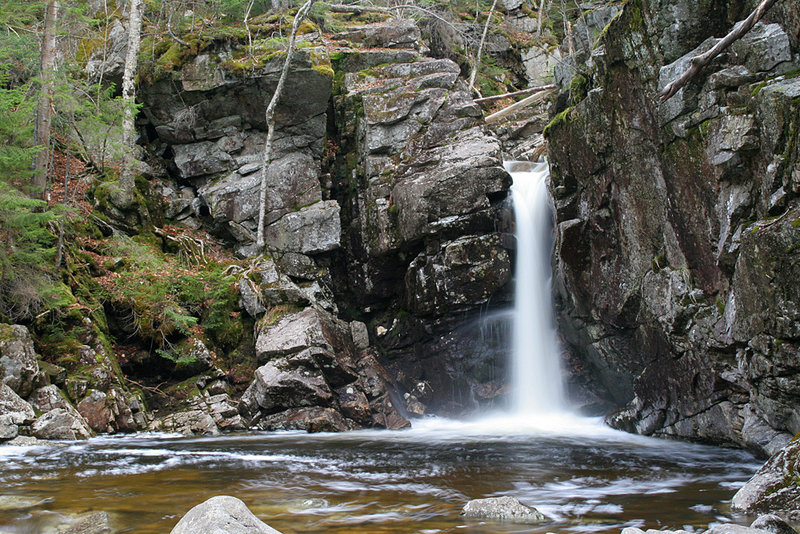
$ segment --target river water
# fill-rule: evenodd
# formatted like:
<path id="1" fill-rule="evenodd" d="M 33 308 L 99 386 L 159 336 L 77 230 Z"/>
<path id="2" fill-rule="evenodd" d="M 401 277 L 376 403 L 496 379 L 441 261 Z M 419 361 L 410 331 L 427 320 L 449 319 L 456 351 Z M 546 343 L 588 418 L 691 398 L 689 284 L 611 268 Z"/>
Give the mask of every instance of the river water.
<path id="1" fill-rule="evenodd" d="M 217 494 L 229 494 L 241 498 L 262 520 L 285 533 L 411 533 L 464 532 L 468 533 L 557 532 L 618 533 L 624 525 L 692 528 L 729 520 L 728 502 L 737 488 L 753 474 L 760 464 L 746 452 L 632 436 L 603 427 L 598 421 L 561 415 L 556 419 L 540 418 L 536 422 L 497 418 L 470 423 L 435 419 L 423 420 L 407 431 L 363 431 L 341 434 L 259 433 L 202 438 L 151 434 L 101 438 L 49 447 L 0 447 L 0 532 L 45 532 L 60 514 L 102 510 L 110 512 L 118 532 L 167 533 L 189 508 Z M 467 500 L 508 494 L 540 509 L 550 520 L 542 526 L 487 524 L 462 519 L 458 513 Z M 8 500 L 39 502 L 27 511 L 8 504 Z"/>

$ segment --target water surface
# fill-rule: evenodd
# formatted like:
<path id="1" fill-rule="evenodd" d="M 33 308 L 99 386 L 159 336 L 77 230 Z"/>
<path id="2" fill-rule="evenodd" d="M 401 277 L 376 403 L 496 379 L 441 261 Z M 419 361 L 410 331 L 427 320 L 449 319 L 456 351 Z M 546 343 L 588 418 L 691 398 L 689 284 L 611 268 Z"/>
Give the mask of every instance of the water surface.
<path id="1" fill-rule="evenodd" d="M 111 513 L 119 532 L 167 533 L 190 507 L 217 494 L 229 494 L 242 498 L 258 517 L 285 533 L 406 533 L 619 532 L 623 526 L 705 528 L 710 522 L 729 521 L 728 502 L 735 491 L 761 464 L 742 451 L 650 439 L 620 433 L 601 426 L 597 421 L 562 415 L 527 420 L 495 419 L 471 423 L 432 419 L 419 423 L 409 431 L 361 431 L 342 434 L 256 433 L 207 438 L 149 434 L 119 437 L 105 437 L 53 447 L 0 447 L 0 494 L 45 502 L 30 510 L 0 509 L 0 532 L 42 532 L 49 516 L 103 509 Z M 551 520 L 542 526 L 491 524 L 465 520 L 458 515 L 466 500 L 508 494 L 540 509 Z"/>

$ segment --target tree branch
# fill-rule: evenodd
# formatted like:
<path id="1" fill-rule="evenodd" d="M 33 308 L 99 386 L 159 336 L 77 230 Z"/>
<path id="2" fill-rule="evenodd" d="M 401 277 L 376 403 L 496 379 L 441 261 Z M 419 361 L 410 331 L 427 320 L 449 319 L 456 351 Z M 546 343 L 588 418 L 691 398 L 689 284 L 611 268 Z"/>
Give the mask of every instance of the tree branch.
<path id="1" fill-rule="evenodd" d="M 474 68 L 470 78 L 469 87 L 470 95 L 474 89 L 474 85 L 481 63 L 481 56 L 487 35 L 490 22 L 498 0 L 494 0 L 490 9 L 483 31 L 477 54 Z M 479 96 L 481 96 L 479 92 Z"/>
<path id="2" fill-rule="evenodd" d="M 660 96 L 660 101 L 665 101 L 673 96 L 705 67 L 710 62 L 734 42 L 744 36 L 777 0 L 763 0 L 756 9 L 743 21 L 736 24 L 732 30 L 713 47 L 705 53 L 695 56 L 690 59 L 690 67 L 684 73 L 674 80 L 664 88 Z"/>
<path id="3" fill-rule="evenodd" d="M 548 84 L 550 85 L 539 86 L 517 91 L 503 94 L 479 98 L 474 100 L 475 103 L 486 103 L 507 98 L 527 95 L 544 91 L 554 90 L 558 87 L 554 84 Z"/>
<path id="4" fill-rule="evenodd" d="M 554 85 L 552 88 L 540 91 L 497 112 L 490 115 L 485 118 L 485 123 L 488 124 L 495 122 L 523 108 L 543 100 L 550 94 L 555 91 L 556 87 Z"/>

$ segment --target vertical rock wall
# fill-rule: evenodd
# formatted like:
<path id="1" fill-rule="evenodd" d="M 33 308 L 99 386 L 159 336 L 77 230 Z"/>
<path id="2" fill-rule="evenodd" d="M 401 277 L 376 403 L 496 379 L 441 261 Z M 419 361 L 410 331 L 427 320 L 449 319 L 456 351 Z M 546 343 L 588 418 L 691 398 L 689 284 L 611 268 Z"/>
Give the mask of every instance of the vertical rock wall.
<path id="1" fill-rule="evenodd" d="M 562 77 L 563 89 L 554 119 L 547 128 L 558 229 L 555 261 L 560 325 L 573 351 L 587 362 L 605 386 L 604 395 L 622 409 L 609 419 L 614 426 L 638 433 L 744 445 L 764 453 L 775 450 L 800 429 L 797 388 L 800 377 L 800 318 L 796 280 L 800 239 L 800 155 L 798 145 L 800 122 L 797 33 L 799 17 L 792 2 L 778 2 L 770 15 L 669 101 L 659 103 L 658 91 L 688 66 L 689 58 L 712 47 L 750 7 L 733 2 L 665 3 L 632 0 L 613 18 L 573 70 Z"/>

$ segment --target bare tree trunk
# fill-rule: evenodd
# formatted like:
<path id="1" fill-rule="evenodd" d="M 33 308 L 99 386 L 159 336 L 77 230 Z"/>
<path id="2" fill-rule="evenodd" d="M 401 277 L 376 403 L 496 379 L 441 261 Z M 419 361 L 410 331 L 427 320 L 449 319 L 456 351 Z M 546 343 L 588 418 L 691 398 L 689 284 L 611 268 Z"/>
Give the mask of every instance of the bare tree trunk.
<path id="1" fill-rule="evenodd" d="M 46 199 L 48 195 L 47 191 L 48 163 L 50 159 L 50 141 L 53 107 L 53 98 L 54 94 L 53 81 L 56 60 L 56 28 L 58 20 L 59 4 L 58 0 L 50 0 L 46 6 L 44 36 L 41 53 L 40 68 L 40 74 L 42 86 L 38 106 L 35 131 L 35 144 L 42 148 L 37 154 L 33 163 L 34 174 L 32 180 L 33 193 L 37 198 Z"/>
<path id="2" fill-rule="evenodd" d="M 539 5 L 539 9 L 537 19 L 537 26 L 536 35 L 541 36 L 543 14 L 545 10 L 545 4 L 546 0 L 541 0 Z"/>
<path id="3" fill-rule="evenodd" d="M 501 119 L 510 115 L 523 108 L 543 100 L 550 94 L 556 90 L 557 86 L 552 86 L 551 88 L 540 91 L 493 114 L 489 115 L 485 118 L 485 123 L 488 124 L 499 121 Z"/>
<path id="4" fill-rule="evenodd" d="M 120 177 L 120 187 L 126 195 L 132 194 L 135 188 L 134 166 L 135 158 L 134 146 L 135 140 L 135 77 L 138 66 L 138 59 L 141 36 L 141 0 L 130 0 L 130 6 L 128 36 L 128 44 L 124 67 L 122 90 L 124 113 L 122 125 L 123 143 L 123 159 Z"/>
<path id="5" fill-rule="evenodd" d="M 252 40 L 252 36 L 248 22 L 249 17 L 254 4 L 255 0 L 250 0 L 248 4 L 244 18 L 244 24 L 247 31 L 248 37 L 248 53 L 251 58 L 253 57 Z"/>
<path id="6" fill-rule="evenodd" d="M 709 63 L 718 55 L 735 41 L 744 36 L 777 0 L 762 0 L 755 10 L 743 21 L 736 24 L 731 32 L 730 32 L 712 48 L 706 52 L 690 59 L 690 67 L 681 75 L 665 87 L 660 96 L 660 100 L 664 101 L 675 95 L 680 88 L 681 88 L 699 73 L 701 69 Z"/>
<path id="7" fill-rule="evenodd" d="M 481 64 L 481 57 L 491 19 L 498 0 L 494 0 L 489 12 L 486 23 L 485 23 L 474 66 L 473 71 L 470 77 L 469 89 L 470 93 L 474 90 L 475 81 Z M 477 93 L 481 96 L 479 92 Z"/>
<path id="8" fill-rule="evenodd" d="M 283 68 L 275 91 L 266 109 L 265 116 L 267 127 L 267 134 L 262 161 L 259 208 L 259 218 L 257 234 L 257 248 L 262 249 L 264 245 L 264 234 L 268 168 L 272 158 L 272 144 L 275 127 L 274 115 L 277 104 L 283 90 L 294 52 L 296 38 L 299 26 L 310 10 L 315 0 L 307 0 L 297 12 L 293 24 Z"/>

